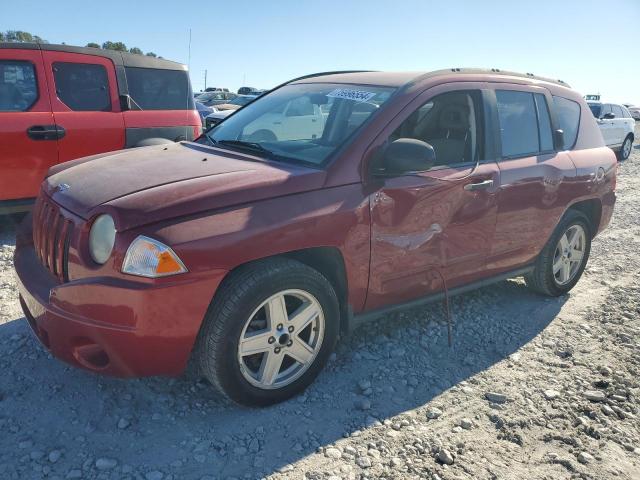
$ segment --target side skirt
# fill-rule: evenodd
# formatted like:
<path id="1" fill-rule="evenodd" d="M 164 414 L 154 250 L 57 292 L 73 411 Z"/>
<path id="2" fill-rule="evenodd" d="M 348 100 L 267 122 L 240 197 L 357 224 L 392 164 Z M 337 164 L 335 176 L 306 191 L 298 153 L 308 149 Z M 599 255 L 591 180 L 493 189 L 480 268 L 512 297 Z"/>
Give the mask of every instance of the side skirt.
<path id="1" fill-rule="evenodd" d="M 351 332 L 358 328 L 363 324 L 376 320 L 386 315 L 407 309 L 418 307 L 445 298 L 444 291 L 419 298 L 411 301 L 382 308 L 354 315 L 352 312 L 348 322 L 348 331 Z M 461 294 L 496 283 L 512 278 L 522 276 L 534 270 L 534 264 L 524 267 L 454 288 L 448 291 L 449 297 Z"/>

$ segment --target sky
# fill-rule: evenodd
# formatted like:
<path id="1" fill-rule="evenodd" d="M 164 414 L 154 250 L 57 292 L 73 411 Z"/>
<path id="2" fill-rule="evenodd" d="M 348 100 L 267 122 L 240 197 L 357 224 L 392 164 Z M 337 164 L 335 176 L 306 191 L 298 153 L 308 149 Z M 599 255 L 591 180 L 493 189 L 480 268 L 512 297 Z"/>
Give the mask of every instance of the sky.
<path id="1" fill-rule="evenodd" d="M 89 42 L 119 41 L 189 65 L 194 92 L 203 89 L 207 70 L 207 86 L 226 87 L 234 91 L 244 85 L 260 88 L 269 88 L 300 75 L 317 72 L 347 69 L 427 71 L 453 67 L 497 68 L 562 79 L 583 94 L 599 93 L 609 101 L 640 105 L 640 60 L 637 54 L 640 23 L 640 0 L 446 0 L 442 1 L 420 0 L 316 0 L 226 1 L 110 0 L 106 2 L 59 0 L 53 9 L 45 2 L 30 0 L 0 0 L 0 30 L 24 30 L 57 44 L 84 45 Z"/>

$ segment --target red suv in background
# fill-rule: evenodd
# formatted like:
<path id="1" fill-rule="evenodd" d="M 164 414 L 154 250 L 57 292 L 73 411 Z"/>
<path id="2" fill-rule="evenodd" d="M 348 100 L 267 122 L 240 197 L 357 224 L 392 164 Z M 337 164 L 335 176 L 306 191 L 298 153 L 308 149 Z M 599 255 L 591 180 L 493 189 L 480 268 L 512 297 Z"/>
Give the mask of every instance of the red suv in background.
<path id="1" fill-rule="evenodd" d="M 325 364 L 341 332 L 389 312 L 520 275 L 533 290 L 551 296 L 564 295 L 576 285 L 586 265 L 592 238 L 609 223 L 615 202 L 616 156 L 605 144 L 592 113 L 582 97 L 561 82 L 504 72 L 455 69 L 424 74 L 368 72 L 315 75 L 282 85 L 233 114 L 197 140 L 103 155 L 88 162 L 80 160 L 53 168 L 43 184 L 31 221 L 18 233 L 14 260 L 23 311 L 37 337 L 60 359 L 92 371 L 121 376 L 179 375 L 191 357 L 214 386 L 236 402 L 260 406 L 286 399 L 307 387 Z"/>
<path id="2" fill-rule="evenodd" d="M 22 211 L 30 207 L 47 170 L 55 164 L 100 153 L 156 143 L 195 139 L 201 132 L 201 121 L 195 109 L 187 70 L 184 65 L 162 59 L 108 50 L 46 44 L 0 43 L 0 214 Z"/>

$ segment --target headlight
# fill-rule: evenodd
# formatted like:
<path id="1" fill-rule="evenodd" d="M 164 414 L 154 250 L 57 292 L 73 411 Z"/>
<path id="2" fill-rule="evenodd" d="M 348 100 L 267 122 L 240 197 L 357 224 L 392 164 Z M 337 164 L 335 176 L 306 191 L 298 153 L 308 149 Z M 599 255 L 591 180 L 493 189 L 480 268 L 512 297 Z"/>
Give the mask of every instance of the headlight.
<path id="1" fill-rule="evenodd" d="M 162 277 L 187 272 L 187 269 L 179 258 L 171 248 L 156 240 L 141 235 L 136 238 L 128 248 L 121 272 L 145 277 Z"/>
<path id="2" fill-rule="evenodd" d="M 97 264 L 104 264 L 111 255 L 115 241 L 116 230 L 112 217 L 106 213 L 97 217 L 94 221 L 91 227 L 89 237 L 89 251 L 92 258 Z"/>

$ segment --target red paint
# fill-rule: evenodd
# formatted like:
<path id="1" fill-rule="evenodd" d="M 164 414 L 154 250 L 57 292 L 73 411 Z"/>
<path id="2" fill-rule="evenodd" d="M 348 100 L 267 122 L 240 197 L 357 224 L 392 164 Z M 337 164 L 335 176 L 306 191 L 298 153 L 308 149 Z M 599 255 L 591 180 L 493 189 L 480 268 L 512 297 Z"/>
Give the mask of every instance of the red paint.
<path id="1" fill-rule="evenodd" d="M 37 258 L 29 224 L 19 236 L 14 260 L 21 293 L 34 330 L 55 355 L 71 363 L 105 373 L 127 376 L 180 374 L 187 362 L 207 308 L 228 271 L 253 260 L 316 247 L 331 247 L 341 254 L 345 264 L 348 306 L 355 314 L 414 299 L 443 289 L 441 272 L 451 288 L 531 264 L 566 210 L 578 201 L 591 200 L 600 206 L 599 231 L 608 224 L 613 209 L 616 162 L 613 152 L 605 147 L 588 107 L 577 93 L 557 85 L 527 79 L 486 74 L 450 74 L 422 78 L 395 96 L 324 171 L 256 159 L 252 156 L 189 143 L 155 147 L 101 156 L 54 168 L 44 183 L 35 214 L 35 245 L 53 265 L 58 245 L 40 226 L 53 218 L 69 223 L 68 282 Z M 423 174 L 383 179 L 371 177 L 368 165 L 387 137 L 415 108 L 433 96 L 454 89 L 510 87 L 562 95 L 582 105 L 581 129 L 574 150 L 535 157 L 484 162 L 477 168 L 444 168 Z M 121 274 L 120 270 L 127 247 L 141 233 L 170 245 L 190 271 L 186 274 L 153 280 Z M 87 244 L 90 220 L 105 211 L 113 216 L 118 232 L 114 253 L 106 264 L 98 267 L 89 259 Z M 354 74 L 331 78 L 332 82 L 358 83 L 370 75 L 370 84 L 402 84 L 409 79 L 381 74 Z M 490 179 L 495 183 L 488 190 L 468 191 L 464 185 Z M 72 186 L 66 193 L 54 190 L 62 182 Z M 45 201 L 51 210 L 47 218 L 41 210 Z M 83 359 L 82 354 L 98 360 L 93 366 Z M 99 366 L 104 354 L 109 358 L 108 366 Z"/>
<path id="2" fill-rule="evenodd" d="M 0 60 L 25 60 L 32 63 L 36 71 L 39 99 L 27 112 L 0 112 L 0 201 L 33 198 L 38 194 L 39 187 L 48 169 L 57 164 L 82 157 L 119 150 L 125 148 L 125 128 L 140 128 L 185 126 L 185 138 L 195 138 L 201 134 L 201 120 L 196 110 L 177 110 L 121 111 L 115 65 L 111 59 L 100 56 L 51 50 L 37 50 L 10 48 L 0 48 Z M 104 66 L 108 76 L 111 111 L 73 111 L 59 99 L 56 93 L 53 66 L 55 62 L 98 64 Z M 26 130 L 33 125 L 48 125 L 57 124 L 66 130 L 65 136 L 59 140 L 35 141 L 27 136 Z"/>

